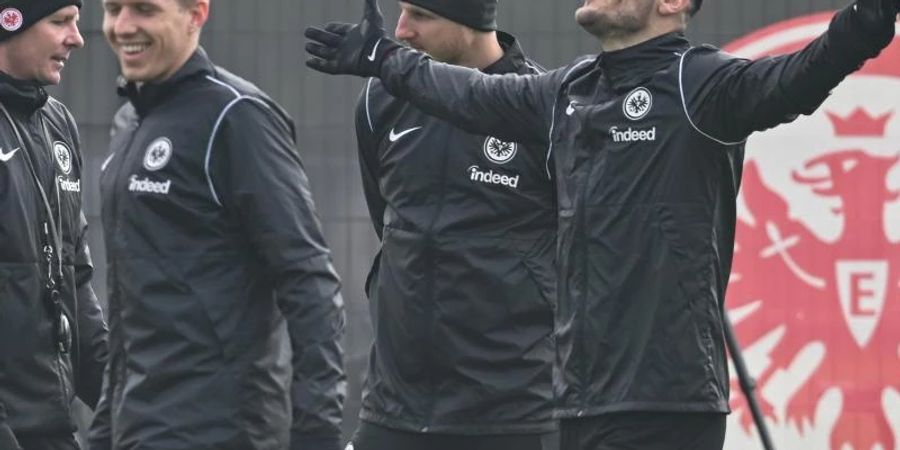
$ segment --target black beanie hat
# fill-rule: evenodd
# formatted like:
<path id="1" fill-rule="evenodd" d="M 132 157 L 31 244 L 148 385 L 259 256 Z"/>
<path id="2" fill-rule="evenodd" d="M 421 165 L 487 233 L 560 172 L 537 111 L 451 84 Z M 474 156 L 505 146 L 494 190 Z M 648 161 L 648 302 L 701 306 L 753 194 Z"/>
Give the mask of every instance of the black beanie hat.
<path id="1" fill-rule="evenodd" d="M 484 31 L 493 31 L 497 29 L 496 18 L 496 10 L 498 0 L 400 0 L 415 5 L 424 8 L 452 21 L 456 22 L 474 29 Z"/>
<path id="2" fill-rule="evenodd" d="M 0 0 L 0 42 L 4 41 L 24 31 L 45 17 L 64 7 L 74 5 L 80 8 L 82 7 L 82 0 Z"/>

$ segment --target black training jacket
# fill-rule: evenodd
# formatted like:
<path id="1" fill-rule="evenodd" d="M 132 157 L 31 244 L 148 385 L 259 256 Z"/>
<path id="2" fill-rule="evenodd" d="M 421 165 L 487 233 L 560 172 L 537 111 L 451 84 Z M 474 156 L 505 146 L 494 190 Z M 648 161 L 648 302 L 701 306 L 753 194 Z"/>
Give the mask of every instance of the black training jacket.
<path id="1" fill-rule="evenodd" d="M 382 242 L 367 284 L 375 336 L 363 396 L 361 419 L 388 427 L 419 432 L 463 434 L 490 434 L 546 431 L 555 428 L 552 416 L 553 309 L 555 305 L 555 190 L 540 149 L 527 142 L 505 142 L 483 134 L 471 134 L 387 94 L 379 81 L 370 79 L 363 91 L 358 105 L 356 125 L 365 194 L 375 229 Z M 511 35 L 499 34 L 505 57 L 483 70 L 487 73 L 538 73 Z"/>
<path id="2" fill-rule="evenodd" d="M 110 152 L 101 173 L 102 215 L 107 248 L 110 307 L 110 361 L 98 414 L 92 429 L 92 449 L 192 449 L 338 449 L 345 384 L 339 343 L 345 323 L 338 279 L 322 235 L 301 161 L 295 148 L 293 122 L 279 106 L 251 84 L 213 65 L 201 49 L 175 75 L 160 84 L 123 85 L 119 92 L 129 98 L 114 119 Z"/>
<path id="3" fill-rule="evenodd" d="M 64 105 L 47 95 L 44 89 L 32 83 L 18 81 L 0 72 L 0 102 L 8 112 L 13 124 L 0 112 L 0 427 L 10 427 L 20 439 L 70 435 L 76 429 L 69 410 L 76 394 L 91 407 L 96 404 L 107 353 L 107 329 L 90 283 L 93 268 L 86 243 L 86 221 L 82 212 L 83 166 L 78 132 L 74 120 Z M 55 331 L 55 312 L 48 300 L 47 282 L 48 264 L 43 248 L 49 243 L 42 229 L 48 213 L 29 166 L 31 160 L 49 201 L 62 246 L 61 306 L 74 332 L 71 351 L 61 353 Z M 59 274 L 58 263 L 54 262 L 54 272 Z"/>
<path id="4" fill-rule="evenodd" d="M 428 62 L 419 52 L 400 48 L 387 56 L 379 74 L 389 92 L 469 130 L 487 132 L 508 140 L 542 140 L 555 165 L 558 194 L 560 291 L 557 324 L 560 377 L 554 381 L 563 418 L 624 411 L 728 412 L 729 384 L 723 328 L 724 298 L 732 261 L 736 202 L 741 176 L 744 142 L 748 135 L 813 112 L 842 79 L 880 51 L 879 36 L 894 30 L 864 30 L 853 7 L 837 14 L 828 32 L 797 53 L 753 62 L 736 58 L 709 46 L 692 47 L 680 33 L 668 34 L 624 50 L 600 54 L 546 74 L 531 76 L 486 76 L 477 72 Z"/>

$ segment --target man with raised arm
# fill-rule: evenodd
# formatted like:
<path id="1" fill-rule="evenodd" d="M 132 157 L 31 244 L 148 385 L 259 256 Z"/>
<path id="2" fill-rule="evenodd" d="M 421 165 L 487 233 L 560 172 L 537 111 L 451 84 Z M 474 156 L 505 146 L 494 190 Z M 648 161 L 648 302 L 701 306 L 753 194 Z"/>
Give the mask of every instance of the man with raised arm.
<path id="1" fill-rule="evenodd" d="M 388 92 L 470 131 L 489 133 L 506 140 L 541 140 L 556 166 L 559 216 L 558 268 L 560 285 L 557 324 L 560 377 L 556 380 L 563 449 L 719 449 L 723 445 L 730 387 L 723 330 L 724 298 L 732 261 L 736 205 L 746 137 L 815 110 L 841 80 L 886 47 L 893 40 L 899 0 L 858 0 L 836 14 L 828 30 L 804 49 L 789 55 L 753 61 L 735 58 L 709 46 L 693 46 L 683 35 L 689 21 L 701 6 L 701 0 L 586 0 L 576 13 L 577 23 L 597 38 L 601 53 L 546 74 L 494 76 L 438 63 L 385 37 L 375 0 L 366 0 L 365 16 L 359 25 L 336 24 L 307 30 L 310 67 L 325 72 L 379 77 Z"/>

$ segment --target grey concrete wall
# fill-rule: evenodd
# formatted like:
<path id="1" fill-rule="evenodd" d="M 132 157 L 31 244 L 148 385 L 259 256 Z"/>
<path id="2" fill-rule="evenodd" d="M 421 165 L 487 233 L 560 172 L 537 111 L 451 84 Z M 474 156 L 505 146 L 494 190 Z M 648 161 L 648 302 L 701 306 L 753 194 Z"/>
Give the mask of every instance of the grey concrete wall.
<path id="1" fill-rule="evenodd" d="M 356 21 L 361 13 L 363 0 L 214 0 L 211 19 L 204 32 L 203 44 L 215 62 L 258 84 L 284 106 L 297 121 L 301 152 L 312 183 L 318 210 L 344 284 L 343 290 L 350 318 L 346 344 L 351 383 L 345 425 L 348 431 L 355 426 L 360 382 L 371 337 L 371 327 L 362 286 L 377 243 L 365 210 L 358 178 L 352 113 L 362 80 L 345 77 L 326 77 L 305 69 L 302 32 L 306 26 L 333 20 Z M 105 304 L 105 258 L 100 226 L 97 182 L 100 165 L 107 154 L 109 120 L 120 102 L 113 89 L 118 67 L 101 34 L 102 10 L 100 0 L 86 0 L 81 25 L 87 47 L 77 52 L 66 70 L 62 85 L 53 92 L 71 108 L 80 125 L 88 168 L 85 177 L 85 209 L 91 223 L 90 240 L 97 269 L 95 286 Z M 532 0 L 501 0 L 500 27 L 517 35 L 530 55 L 548 69 L 563 65 L 578 55 L 597 52 L 596 43 L 573 22 L 576 1 Z M 839 0 L 709 0 L 693 23 L 689 34 L 695 41 L 721 44 L 767 24 L 795 15 L 837 8 L 847 2 Z M 394 0 L 381 0 L 389 27 L 396 23 L 397 5 Z"/>

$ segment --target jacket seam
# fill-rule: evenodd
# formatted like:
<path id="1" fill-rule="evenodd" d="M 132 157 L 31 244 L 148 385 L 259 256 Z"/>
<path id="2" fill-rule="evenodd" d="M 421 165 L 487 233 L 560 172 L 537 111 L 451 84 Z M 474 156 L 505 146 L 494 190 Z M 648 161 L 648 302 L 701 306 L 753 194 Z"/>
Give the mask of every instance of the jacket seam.
<path id="1" fill-rule="evenodd" d="M 727 142 L 717 138 L 701 130 L 697 124 L 693 120 L 688 110 L 684 86 L 684 80 L 683 73 L 686 56 L 697 47 L 693 47 L 683 52 L 680 58 L 678 76 L 679 91 L 684 114 L 693 129 L 703 136 L 712 141 L 725 146 L 732 146 L 741 144 L 747 141 L 746 139 L 735 142 Z"/>

